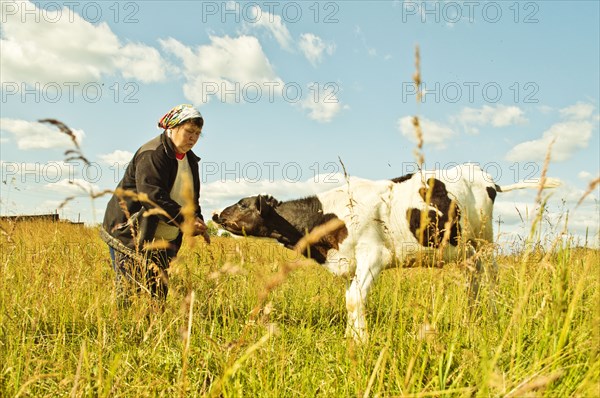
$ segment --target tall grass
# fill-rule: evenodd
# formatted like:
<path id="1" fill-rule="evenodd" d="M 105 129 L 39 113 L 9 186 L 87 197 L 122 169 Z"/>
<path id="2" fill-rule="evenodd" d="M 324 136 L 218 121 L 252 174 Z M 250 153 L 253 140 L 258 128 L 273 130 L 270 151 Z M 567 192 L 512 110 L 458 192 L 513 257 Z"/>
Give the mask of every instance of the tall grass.
<path id="1" fill-rule="evenodd" d="M 493 295 L 483 288 L 480 308 L 470 312 L 466 276 L 460 264 L 451 264 L 443 269 L 398 269 L 384 272 L 369 297 L 368 318 L 370 342 L 358 347 L 343 337 L 345 328 L 344 282 L 313 263 L 298 267 L 268 293 L 257 313 L 257 304 L 283 266 L 299 260 L 294 253 L 269 242 L 251 239 L 214 238 L 211 245 L 187 242 L 171 270 L 171 288 L 165 311 L 156 313 L 147 297 L 141 295 L 128 310 L 117 309 L 108 252 L 95 229 L 58 223 L 32 222 L 2 226 L 0 274 L 0 397 L 72 397 L 219 396 L 285 397 L 308 396 L 599 396 L 600 373 L 599 251 L 561 244 L 548 256 L 520 253 L 499 257 L 499 283 Z"/>

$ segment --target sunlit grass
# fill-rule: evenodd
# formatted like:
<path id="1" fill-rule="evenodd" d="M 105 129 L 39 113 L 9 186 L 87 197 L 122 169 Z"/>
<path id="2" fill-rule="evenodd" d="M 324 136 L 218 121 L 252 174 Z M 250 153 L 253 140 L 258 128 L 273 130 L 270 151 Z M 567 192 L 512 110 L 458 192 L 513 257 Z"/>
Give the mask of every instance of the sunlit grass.
<path id="1" fill-rule="evenodd" d="M 116 310 L 108 251 L 95 229 L 59 223 L 31 222 L 3 226 L 8 235 L 2 235 L 0 271 L 0 397 L 28 396 L 43 397 L 69 396 L 132 397 L 156 396 L 295 397 L 331 396 L 599 396 L 600 258 L 599 251 L 558 245 L 549 256 L 515 254 L 498 258 L 500 269 L 499 284 L 495 290 L 483 289 L 479 308 L 469 310 L 467 272 L 457 263 L 441 269 L 397 269 L 384 272 L 369 296 L 368 319 L 370 339 L 366 346 L 357 346 L 344 338 L 346 315 L 344 300 L 345 283 L 315 264 L 297 268 L 271 291 L 257 311 L 261 292 L 284 263 L 297 260 L 294 253 L 269 242 L 252 239 L 214 238 L 212 244 L 185 245 L 177 262 L 171 267 L 171 287 L 165 312 L 156 313 L 147 297 L 140 296 L 127 311 Z M 188 352 L 183 356 L 188 327 L 191 331 Z M 192 289 L 194 293 L 191 324 L 189 320 Z"/>

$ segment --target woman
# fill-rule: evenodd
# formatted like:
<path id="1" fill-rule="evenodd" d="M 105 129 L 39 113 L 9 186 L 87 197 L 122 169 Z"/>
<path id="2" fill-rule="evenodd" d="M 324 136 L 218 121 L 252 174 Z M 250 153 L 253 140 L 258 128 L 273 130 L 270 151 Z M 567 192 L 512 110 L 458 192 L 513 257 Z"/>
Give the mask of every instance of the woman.
<path id="1" fill-rule="evenodd" d="M 158 127 L 163 129 L 163 133 L 141 146 L 133 157 L 107 206 L 101 232 L 102 238 L 109 246 L 113 267 L 116 273 L 118 304 L 128 306 L 130 290 L 145 291 L 164 302 L 168 292 L 168 269 L 170 261 L 178 254 L 183 235 L 181 228 L 184 222 L 182 207 L 193 198 L 193 219 L 185 222 L 193 225 L 192 235 L 202 235 L 210 243 L 199 203 L 200 182 L 198 168 L 199 158 L 191 151 L 201 135 L 204 120 L 200 112 L 191 105 L 183 104 L 175 107 L 160 119 Z"/>

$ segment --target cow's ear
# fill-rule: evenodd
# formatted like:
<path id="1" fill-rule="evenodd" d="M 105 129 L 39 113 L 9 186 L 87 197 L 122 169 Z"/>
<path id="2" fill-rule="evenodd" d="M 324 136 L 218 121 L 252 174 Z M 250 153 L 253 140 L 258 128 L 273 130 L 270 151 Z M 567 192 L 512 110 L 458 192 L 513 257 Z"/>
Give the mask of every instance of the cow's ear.
<path id="1" fill-rule="evenodd" d="M 263 216 L 267 216 L 272 208 L 269 202 L 269 197 L 264 195 L 258 195 L 257 200 L 256 206 L 260 215 Z"/>
<path id="2" fill-rule="evenodd" d="M 272 208 L 278 207 L 277 206 L 281 203 L 278 200 L 271 196 L 267 196 L 267 201 Z"/>
<path id="3" fill-rule="evenodd" d="M 276 199 L 271 196 L 265 195 L 259 195 L 257 198 L 257 208 L 261 216 L 265 216 L 269 214 L 273 208 L 277 206 L 279 203 Z"/>

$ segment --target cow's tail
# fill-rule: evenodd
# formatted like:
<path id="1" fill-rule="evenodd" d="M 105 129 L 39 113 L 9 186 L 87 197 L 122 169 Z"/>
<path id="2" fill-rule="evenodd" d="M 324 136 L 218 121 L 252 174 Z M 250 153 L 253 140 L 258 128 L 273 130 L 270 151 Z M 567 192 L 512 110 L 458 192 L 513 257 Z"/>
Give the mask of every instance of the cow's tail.
<path id="1" fill-rule="evenodd" d="M 540 181 L 524 181 L 508 185 L 500 186 L 496 185 L 496 192 L 506 192 L 519 189 L 534 188 L 539 189 L 540 185 Z M 555 178 L 546 178 L 544 182 L 543 189 L 551 188 L 555 188 L 561 185 L 561 181 Z"/>

